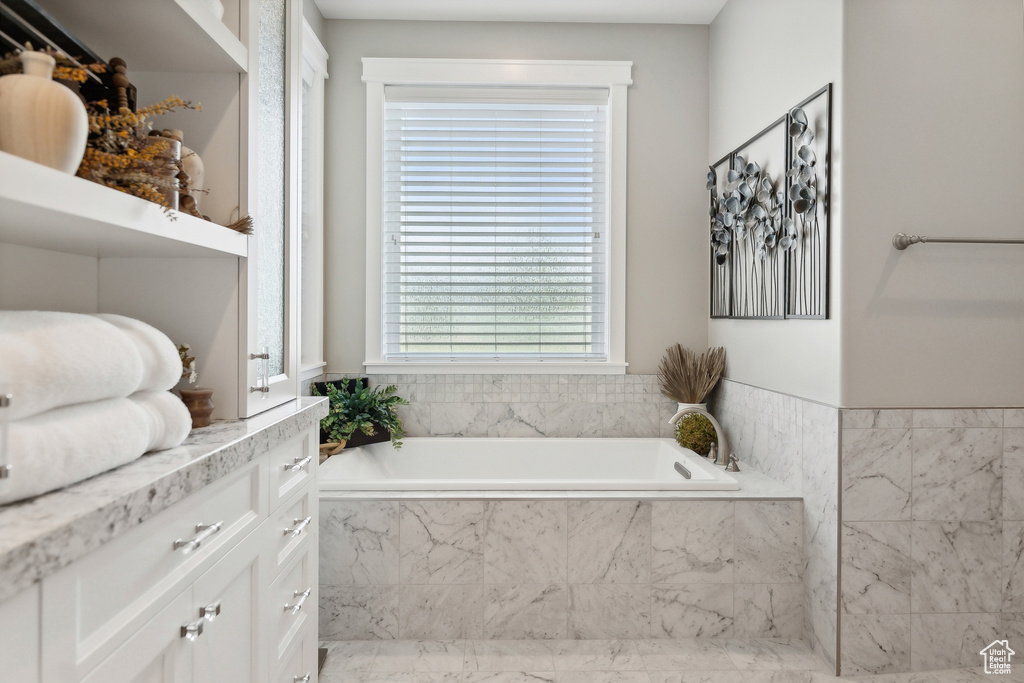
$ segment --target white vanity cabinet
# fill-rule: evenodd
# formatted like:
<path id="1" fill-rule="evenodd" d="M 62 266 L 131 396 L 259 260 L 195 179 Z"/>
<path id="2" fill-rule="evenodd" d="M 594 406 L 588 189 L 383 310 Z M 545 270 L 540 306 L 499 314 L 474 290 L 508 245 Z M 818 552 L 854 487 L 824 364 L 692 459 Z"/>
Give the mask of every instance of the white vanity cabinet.
<path id="1" fill-rule="evenodd" d="M 279 429 L 272 407 L 306 421 L 311 409 L 298 396 L 298 147 L 302 3 L 289 0 L 224 0 L 226 15 L 218 19 L 206 0 L 88 0 L 36 0 L 41 7 L 104 58 L 124 57 L 141 106 L 175 95 L 202 104 L 202 112 L 186 111 L 153 118 L 157 127 L 185 130 L 185 143 L 203 158 L 208 193 L 200 208 L 214 223 L 183 214 L 167 215 L 154 204 L 0 151 L 0 309 L 119 313 L 149 322 L 178 343 L 191 344 L 202 385 L 214 388 L 215 418 L 244 418 Z M 210 454 L 207 465 L 182 464 L 194 480 L 173 483 L 180 471 L 163 473 L 162 484 L 186 486 L 191 494 L 167 507 L 159 498 L 172 492 L 142 489 L 124 495 L 122 510 L 110 509 L 106 492 L 85 481 L 82 489 L 57 492 L 19 506 L 0 507 L 0 680 L 39 683 L 150 681 L 252 683 L 316 679 L 317 532 L 316 509 L 317 425 L 282 443 L 253 427 L 247 445 L 230 458 Z M 256 235 L 245 236 L 221 226 L 247 214 L 254 217 Z M 145 457 L 110 476 L 123 484 L 127 469 L 150 473 Z M 269 189 L 260 178 L 267 160 L 280 171 Z M 82 495 L 104 498 L 106 507 L 83 506 Z M 311 590 L 294 615 L 295 591 Z M 273 99 L 277 108 L 267 116 L 260 108 Z M 62 506 L 69 511 L 51 515 L 45 505 Z M 62 521 L 40 532 L 56 516 Z"/>
<path id="2" fill-rule="evenodd" d="M 0 669 L 6 680 L 28 683 L 37 683 L 40 679 L 39 661 L 40 643 L 40 630 L 39 587 L 37 585 L 8 600 L 0 603 Z"/>
<path id="3" fill-rule="evenodd" d="M 128 681 L 266 683 L 293 664 L 293 677 L 303 678 L 302 662 L 316 660 L 317 557 L 315 475 L 318 432 L 314 427 L 285 442 L 41 581 L 39 648 L 42 676 L 28 679 L 52 683 Z M 268 505 L 281 480 L 268 476 L 272 468 L 302 482 L 289 497 Z M 20 618 L 7 620 L 0 612 L 0 635 L 20 622 Z M 286 466 L 281 464 L 282 453 L 297 454 Z M 38 592 L 27 591 L 24 601 L 38 600 Z"/>
<path id="4" fill-rule="evenodd" d="M 175 597 L 148 622 L 124 642 L 102 663 L 82 678 L 56 678 L 52 680 L 80 680 L 84 683 L 106 683 L 113 681 L 176 683 L 226 681 L 259 681 L 259 615 L 258 604 L 260 599 L 258 538 L 252 535 L 210 568 L 197 582 Z"/>

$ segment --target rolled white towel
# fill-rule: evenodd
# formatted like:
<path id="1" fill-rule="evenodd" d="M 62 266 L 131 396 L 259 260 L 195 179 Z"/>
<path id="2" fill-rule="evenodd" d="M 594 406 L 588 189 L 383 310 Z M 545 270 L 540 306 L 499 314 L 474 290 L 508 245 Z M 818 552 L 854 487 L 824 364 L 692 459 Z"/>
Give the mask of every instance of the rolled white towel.
<path id="1" fill-rule="evenodd" d="M 59 407 L 117 397 L 126 397 L 136 391 L 141 384 L 144 374 L 141 354 L 129 336 L 115 325 L 91 315 L 46 311 L 0 311 L 0 364 L 5 383 L 4 390 L 13 395 L 7 419 L 17 421 Z"/>
<path id="2" fill-rule="evenodd" d="M 168 391 L 149 392 L 145 391 L 134 394 L 128 398 L 147 412 L 150 430 L 147 451 L 163 450 L 177 446 L 188 436 L 191 430 L 192 420 L 190 413 L 180 398 Z"/>
<path id="3" fill-rule="evenodd" d="M 140 320 L 115 314 L 96 314 L 97 317 L 115 326 L 126 334 L 135 345 L 141 356 L 143 371 L 143 376 L 135 391 L 167 391 L 174 387 L 182 376 L 182 363 L 175 344 L 163 332 Z"/>
<path id="4" fill-rule="evenodd" d="M 126 398 L 115 398 L 57 408 L 9 425 L 7 454 L 3 463 L 11 466 L 11 477 L 0 480 L 0 505 L 35 496 L 70 485 L 135 460 L 146 452 L 171 448 L 180 444 L 191 430 L 191 417 L 180 399 L 169 392 L 141 392 Z"/>
<path id="5" fill-rule="evenodd" d="M 34 496 L 72 484 L 136 459 L 147 450 L 151 432 L 150 417 L 145 408 L 128 398 L 114 398 L 59 408 L 9 424 L 7 464 L 11 465 L 10 477 L 0 481 L 0 505 Z"/>

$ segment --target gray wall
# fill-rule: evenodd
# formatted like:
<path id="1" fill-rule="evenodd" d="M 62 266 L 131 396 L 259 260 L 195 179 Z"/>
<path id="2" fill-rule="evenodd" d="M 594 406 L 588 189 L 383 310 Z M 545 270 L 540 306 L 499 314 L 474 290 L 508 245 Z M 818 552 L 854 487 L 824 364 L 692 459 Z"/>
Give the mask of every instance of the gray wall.
<path id="1" fill-rule="evenodd" d="M 326 356 L 329 372 L 345 372 L 360 368 L 364 360 L 365 276 L 365 88 L 361 81 L 361 57 L 488 58 L 615 60 L 632 60 L 634 85 L 629 88 L 626 359 L 631 373 L 652 374 L 667 346 L 678 342 L 697 349 L 707 346 L 706 197 L 704 179 L 708 141 L 708 30 L 706 26 L 409 22 L 329 20 L 326 46 L 331 58 L 331 78 L 327 81 L 326 202 L 325 233 L 325 316 Z"/>
<path id="2" fill-rule="evenodd" d="M 327 23 L 314 0 L 303 0 L 303 16 L 322 43 L 326 40 Z"/>
<path id="3" fill-rule="evenodd" d="M 1022 184 L 1019 166 L 1024 154 L 1024 25 L 1021 0 L 992 0 L 980 3 L 963 0 L 859 0 L 846 3 L 844 72 L 846 137 L 844 179 L 845 196 L 857 199 L 844 206 L 840 257 L 842 264 L 843 405 L 854 407 L 1024 406 L 1024 247 L 920 245 L 898 253 L 889 241 L 899 231 L 938 236 L 1023 237 L 1024 225 L 1018 205 Z"/>
<path id="4" fill-rule="evenodd" d="M 714 163 L 827 83 L 833 82 L 833 121 L 832 236 L 841 234 L 842 156 L 842 0 L 730 0 L 710 26 L 710 106 L 708 163 Z M 842 285 L 840 262 L 833 240 L 830 321 L 801 321 L 712 320 L 709 324 L 709 344 L 726 348 L 728 356 L 727 377 L 744 383 L 838 406 L 840 397 L 840 321 L 843 313 L 837 291 Z M 700 247 L 707 243 L 706 235 L 701 235 Z"/>

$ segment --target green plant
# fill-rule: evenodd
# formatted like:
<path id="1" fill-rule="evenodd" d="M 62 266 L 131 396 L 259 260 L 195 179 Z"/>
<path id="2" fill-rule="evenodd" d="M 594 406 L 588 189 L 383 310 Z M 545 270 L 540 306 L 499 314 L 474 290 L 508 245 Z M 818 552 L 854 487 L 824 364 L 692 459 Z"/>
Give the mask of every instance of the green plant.
<path id="1" fill-rule="evenodd" d="M 687 448 L 702 456 L 706 456 L 709 452 L 712 443 L 718 440 L 714 427 L 708 418 L 698 413 L 690 413 L 682 417 L 678 422 L 675 436 L 676 440 L 682 447 Z"/>
<path id="2" fill-rule="evenodd" d="M 397 405 L 409 405 L 406 400 L 396 395 L 397 389 L 393 384 L 383 388 L 379 386 L 372 389 L 365 387 L 358 381 L 351 382 L 347 377 L 337 382 L 326 383 L 326 395 L 329 400 L 329 414 L 321 420 L 321 426 L 331 442 L 340 443 L 348 441 L 351 436 L 358 431 L 371 436 L 375 434 L 377 425 L 389 432 L 391 444 L 395 448 L 401 448 L 401 439 L 405 434 L 397 410 Z M 316 395 L 322 395 L 314 384 L 312 392 Z"/>

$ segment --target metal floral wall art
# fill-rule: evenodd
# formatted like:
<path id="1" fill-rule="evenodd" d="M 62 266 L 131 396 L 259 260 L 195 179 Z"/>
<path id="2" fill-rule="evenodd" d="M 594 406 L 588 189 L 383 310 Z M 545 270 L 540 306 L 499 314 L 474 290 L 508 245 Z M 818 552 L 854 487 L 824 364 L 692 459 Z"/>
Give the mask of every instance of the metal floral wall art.
<path id="1" fill-rule="evenodd" d="M 724 198 L 717 200 L 717 177 L 713 167 L 709 173 L 709 186 L 713 191 L 712 241 L 716 263 L 720 265 L 729 257 L 730 245 L 736 252 L 733 265 L 735 295 L 731 305 L 738 314 L 762 317 L 781 317 L 782 261 L 776 252 L 790 248 L 795 244 L 792 221 L 783 215 L 785 195 L 778 182 L 755 161 L 748 161 L 741 155 L 735 154 L 727 174 Z"/>
<path id="2" fill-rule="evenodd" d="M 789 114 L 790 160 L 787 176 L 790 211 L 798 239 L 789 258 L 787 292 L 787 317 L 824 319 L 828 316 L 828 230 L 829 170 L 830 89 L 828 85 L 794 108 Z"/>
<path id="3" fill-rule="evenodd" d="M 827 86 L 708 169 L 707 187 L 710 193 L 712 317 L 748 318 L 827 317 L 827 216 L 828 100 L 830 92 Z M 810 115 L 804 107 L 815 102 L 823 94 L 826 108 L 812 107 Z M 821 150 L 821 137 L 827 146 Z"/>

